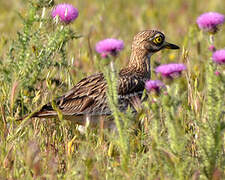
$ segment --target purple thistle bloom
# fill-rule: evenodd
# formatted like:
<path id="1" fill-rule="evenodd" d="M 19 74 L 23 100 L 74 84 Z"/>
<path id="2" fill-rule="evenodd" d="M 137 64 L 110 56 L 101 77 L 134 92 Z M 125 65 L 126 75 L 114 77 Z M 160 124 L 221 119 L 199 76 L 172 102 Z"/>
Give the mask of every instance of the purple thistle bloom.
<path id="1" fill-rule="evenodd" d="M 187 69 L 185 65 L 183 64 L 179 64 L 171 63 L 169 64 L 164 64 L 159 66 L 155 69 L 156 73 L 160 73 L 163 76 L 168 78 L 172 78 L 180 75 L 182 71 Z"/>
<path id="2" fill-rule="evenodd" d="M 77 7 L 76 9 L 73 5 L 69 4 L 61 4 L 57 5 L 53 10 L 52 13 L 52 17 L 54 18 L 58 16 L 62 22 L 66 23 L 67 24 L 71 22 L 77 18 L 79 13 Z"/>
<path id="3" fill-rule="evenodd" d="M 222 50 L 218 50 L 213 53 L 212 57 L 213 61 L 219 64 L 225 64 L 225 49 L 220 49 Z"/>
<path id="4" fill-rule="evenodd" d="M 216 49 L 214 45 L 210 45 L 208 49 L 212 52 L 215 52 L 216 50 Z"/>
<path id="5" fill-rule="evenodd" d="M 207 12 L 209 13 L 205 13 L 201 15 L 197 18 L 197 21 L 196 21 L 200 29 L 201 29 L 214 33 L 217 31 L 218 27 L 218 25 L 220 25 L 224 23 L 225 21 L 225 16 L 222 14 L 215 12 Z"/>
<path id="6" fill-rule="evenodd" d="M 122 40 L 112 39 L 114 38 L 108 38 L 110 39 L 105 39 L 96 43 L 96 47 L 95 48 L 98 53 L 100 53 L 103 58 L 107 57 L 109 55 L 116 56 L 119 52 L 120 51 L 124 48 L 124 44 Z"/>
<path id="7" fill-rule="evenodd" d="M 150 91 L 154 91 L 158 93 L 159 93 L 161 88 L 165 87 L 165 85 L 159 80 L 149 80 L 147 81 L 146 81 L 145 85 L 145 89 L 150 92 Z"/>
<path id="8" fill-rule="evenodd" d="M 219 77 L 220 73 L 219 71 L 215 71 L 214 73 L 217 77 L 218 75 Z"/>

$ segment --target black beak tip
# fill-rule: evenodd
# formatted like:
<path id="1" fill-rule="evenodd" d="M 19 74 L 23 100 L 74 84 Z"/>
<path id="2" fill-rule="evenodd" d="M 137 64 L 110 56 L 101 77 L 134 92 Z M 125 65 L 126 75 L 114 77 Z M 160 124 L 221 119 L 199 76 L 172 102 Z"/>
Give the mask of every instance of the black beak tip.
<path id="1" fill-rule="evenodd" d="M 170 46 L 170 49 L 180 49 L 180 47 L 176 45 L 172 44 L 168 45 Z"/>

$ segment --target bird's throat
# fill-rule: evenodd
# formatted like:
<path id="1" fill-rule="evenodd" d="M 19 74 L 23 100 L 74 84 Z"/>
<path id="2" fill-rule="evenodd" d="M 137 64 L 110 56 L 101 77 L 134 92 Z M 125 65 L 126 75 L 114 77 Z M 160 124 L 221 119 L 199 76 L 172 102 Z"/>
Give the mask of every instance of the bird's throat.
<path id="1" fill-rule="evenodd" d="M 130 62 L 129 63 L 128 67 L 133 70 L 133 71 L 137 73 L 147 80 L 150 79 L 151 73 L 151 63 L 150 58 L 151 60 L 152 53 L 144 52 L 137 51 L 137 52 L 131 54 Z"/>

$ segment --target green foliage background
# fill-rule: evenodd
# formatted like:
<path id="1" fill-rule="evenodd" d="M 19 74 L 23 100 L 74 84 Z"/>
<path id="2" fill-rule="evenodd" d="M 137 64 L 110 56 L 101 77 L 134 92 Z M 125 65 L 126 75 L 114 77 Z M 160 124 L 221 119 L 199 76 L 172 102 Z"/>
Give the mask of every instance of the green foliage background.
<path id="1" fill-rule="evenodd" d="M 43 12 L 44 0 L 31 1 L 19 0 L 0 1 L 0 130 L 0 178 L 15 179 L 57 179 L 192 179 L 223 179 L 225 170 L 224 142 L 225 72 L 224 66 L 217 66 L 211 62 L 211 53 L 208 49 L 209 45 L 209 35 L 200 31 L 195 23 L 198 16 L 204 12 L 213 11 L 224 13 L 225 2 L 221 0 L 198 1 L 194 0 L 99 0 L 55 1 L 55 4 L 66 2 L 74 5 L 79 11 L 79 17 L 70 25 L 62 29 L 60 24 L 56 25 L 52 22 L 50 15 L 52 7 L 47 7 L 43 21 L 39 18 Z M 24 122 L 16 121 L 16 119 L 34 111 L 69 89 L 82 78 L 89 75 L 102 70 L 101 60 L 94 50 L 95 43 L 102 39 L 112 37 L 124 40 L 125 48 L 121 53 L 115 64 L 118 69 L 127 65 L 130 53 L 132 38 L 140 30 L 157 28 L 165 33 L 168 41 L 177 44 L 181 47 L 181 51 L 162 51 L 152 57 L 152 68 L 167 62 L 178 62 L 186 64 L 188 70 L 179 78 L 171 82 L 167 82 L 167 93 L 159 96 L 151 95 L 147 101 L 141 105 L 141 109 L 137 117 L 133 117 L 130 113 L 124 114 L 117 111 L 113 104 L 117 104 L 115 99 L 109 98 L 119 130 L 118 135 L 100 128 L 94 129 L 87 128 L 84 134 L 79 133 L 77 126 L 72 122 L 54 119 L 43 120 L 35 119 L 28 119 Z M 220 30 L 215 36 L 215 46 L 219 49 L 225 48 L 225 25 Z M 115 77 L 106 81 L 113 86 L 109 94 L 116 95 L 113 89 Z M 159 78 L 152 72 L 152 79 Z M 219 76 L 214 75 L 215 70 L 220 72 Z"/>

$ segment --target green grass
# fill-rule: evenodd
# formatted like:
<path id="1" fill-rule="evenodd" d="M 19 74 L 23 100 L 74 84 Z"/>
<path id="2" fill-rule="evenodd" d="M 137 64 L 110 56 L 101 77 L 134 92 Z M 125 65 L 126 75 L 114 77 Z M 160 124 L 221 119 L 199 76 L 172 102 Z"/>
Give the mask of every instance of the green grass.
<path id="1" fill-rule="evenodd" d="M 225 67 L 215 65 L 211 59 L 211 53 L 208 49 L 209 43 L 209 35 L 199 30 L 195 22 L 197 17 L 202 13 L 210 11 L 224 12 L 225 1 L 221 0 L 200 1 L 192 0 L 187 1 L 173 0 L 92 0 L 78 1 L 66 0 L 79 9 L 79 17 L 71 24 L 62 28 L 60 24 L 55 25 L 50 17 L 51 7 L 46 8 L 44 19 L 38 19 L 43 11 L 43 7 L 37 6 L 42 0 L 35 0 L 33 5 L 23 0 L 17 1 L 9 0 L 0 2 L 0 144 L 0 179 L 132 179 L 223 179 L 225 170 L 224 145 L 225 111 Z M 27 119 L 22 122 L 16 120 L 20 117 L 33 112 L 41 107 L 45 103 L 51 101 L 68 90 L 82 78 L 94 73 L 105 69 L 100 62 L 102 61 L 95 51 L 95 43 L 102 39 L 112 37 L 124 40 L 125 48 L 118 57 L 115 65 L 118 69 L 127 65 L 130 53 L 132 38 L 139 30 L 158 28 L 165 33 L 168 41 L 177 44 L 181 47 L 181 51 L 162 51 L 152 57 L 152 67 L 154 68 L 160 64 L 171 62 L 183 63 L 187 65 L 187 71 L 183 73 L 181 77 L 166 83 L 168 89 L 159 96 L 151 94 L 148 100 L 142 104 L 139 114 L 135 117 L 129 112 L 125 114 L 119 112 L 116 107 L 115 77 L 108 76 L 107 82 L 111 85 L 109 91 L 110 106 L 118 128 L 118 133 L 109 132 L 108 130 L 87 128 L 86 132 L 82 135 L 78 130 L 77 125 L 70 121 L 54 119 Z M 225 25 L 220 30 L 215 36 L 215 45 L 219 50 L 225 47 Z M 152 79 L 160 78 L 152 71 Z M 215 70 L 221 71 L 219 77 L 214 74 Z M 60 3 L 65 2 L 60 0 L 54 3 Z"/>

